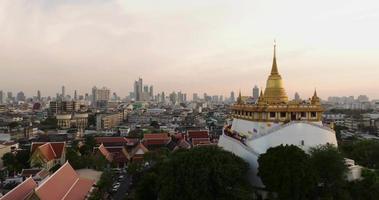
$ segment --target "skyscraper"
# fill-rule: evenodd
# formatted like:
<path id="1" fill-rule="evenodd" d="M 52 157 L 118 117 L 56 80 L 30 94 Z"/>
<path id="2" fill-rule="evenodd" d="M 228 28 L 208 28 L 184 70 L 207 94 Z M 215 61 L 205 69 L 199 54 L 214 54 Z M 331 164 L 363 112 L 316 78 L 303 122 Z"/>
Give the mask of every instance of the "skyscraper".
<path id="1" fill-rule="evenodd" d="M 149 92 L 150 94 L 150 99 L 153 99 L 154 96 L 153 87 L 151 84 Z"/>
<path id="2" fill-rule="evenodd" d="M 253 89 L 253 97 L 254 99 L 258 99 L 259 97 L 259 88 L 255 85 Z"/>
<path id="3" fill-rule="evenodd" d="M 143 99 L 143 94 L 142 96 L 143 90 L 143 82 L 142 78 L 138 78 L 140 79 L 137 81 L 135 81 L 134 86 L 134 97 L 136 101 L 142 101 Z"/>
<path id="4" fill-rule="evenodd" d="M 295 91 L 294 100 L 298 101 L 302 100 L 300 98 L 300 96 L 297 91 L 296 93 Z"/>
<path id="5" fill-rule="evenodd" d="M 63 99 L 65 98 L 65 86 L 62 86 L 62 90 L 61 94 Z"/>
<path id="6" fill-rule="evenodd" d="M 4 98 L 4 94 L 2 90 L 0 90 L 0 104 L 3 104 L 4 103 L 3 98 Z"/>
<path id="7" fill-rule="evenodd" d="M 26 98 L 23 92 L 21 90 L 18 94 L 17 92 L 17 101 L 25 101 Z"/>
<path id="8" fill-rule="evenodd" d="M 41 101 L 41 93 L 39 89 L 37 92 L 37 100 L 40 101 Z"/>
<path id="9" fill-rule="evenodd" d="M 93 87 L 92 90 L 92 104 L 94 107 L 98 107 L 103 108 L 107 106 L 110 96 L 110 90 L 105 87 L 101 88 Z"/>
<path id="10" fill-rule="evenodd" d="M 193 97 L 192 100 L 194 101 L 198 101 L 199 97 L 198 99 L 198 94 L 197 93 L 193 93 Z"/>
<path id="11" fill-rule="evenodd" d="M 77 100 L 77 90 L 75 90 L 74 93 L 74 100 Z"/>
<path id="12" fill-rule="evenodd" d="M 230 94 L 230 100 L 231 102 L 235 102 L 235 94 L 233 90 Z"/>

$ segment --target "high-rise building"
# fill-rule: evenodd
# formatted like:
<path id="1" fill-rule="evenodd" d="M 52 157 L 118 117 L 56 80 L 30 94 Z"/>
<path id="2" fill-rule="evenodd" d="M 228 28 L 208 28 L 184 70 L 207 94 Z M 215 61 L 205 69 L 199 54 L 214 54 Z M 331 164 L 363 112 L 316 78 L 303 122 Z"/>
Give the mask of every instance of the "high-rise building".
<path id="1" fill-rule="evenodd" d="M 7 92 L 7 102 L 9 102 L 7 103 L 14 102 L 14 100 L 12 92 Z"/>
<path id="2" fill-rule="evenodd" d="M 164 103 L 165 103 L 165 97 L 166 99 L 165 94 L 163 91 L 161 94 L 161 102 Z"/>
<path id="3" fill-rule="evenodd" d="M 37 92 L 37 100 L 40 101 L 41 101 L 41 93 L 39 89 Z"/>
<path id="4" fill-rule="evenodd" d="M 100 108 L 105 108 L 107 106 L 110 96 L 110 90 L 105 87 L 101 88 L 93 87 L 92 90 L 92 106 Z"/>
<path id="5" fill-rule="evenodd" d="M 259 88 L 255 85 L 253 89 L 253 97 L 254 99 L 258 99 L 259 97 Z"/>
<path id="6" fill-rule="evenodd" d="M 0 104 L 3 104 L 4 103 L 3 98 L 4 98 L 4 94 L 2 90 L 0 90 Z"/>
<path id="7" fill-rule="evenodd" d="M 140 79 L 137 81 L 135 81 L 134 86 L 134 99 L 137 101 L 142 101 L 143 99 L 143 93 L 142 95 L 143 91 L 142 93 L 143 89 L 143 82 L 142 78 L 138 78 Z"/>
<path id="8" fill-rule="evenodd" d="M 198 101 L 199 98 L 197 93 L 193 93 L 193 97 L 192 100 L 194 101 Z"/>
<path id="9" fill-rule="evenodd" d="M 230 100 L 231 102 L 235 102 L 235 94 L 233 90 L 230 94 Z"/>
<path id="10" fill-rule="evenodd" d="M 26 98 L 23 92 L 21 90 L 18 94 L 17 92 L 17 101 L 25 101 Z"/>
<path id="11" fill-rule="evenodd" d="M 300 100 L 300 95 L 297 93 L 299 92 L 295 92 L 294 99 L 296 101 L 300 101 L 301 99 Z"/>
<path id="12" fill-rule="evenodd" d="M 153 87 L 151 84 L 149 92 L 150 94 L 150 99 L 153 99 L 154 95 Z"/>
<path id="13" fill-rule="evenodd" d="M 74 93 L 74 100 L 77 100 L 78 96 L 77 95 L 77 90 L 75 90 Z"/>
<path id="14" fill-rule="evenodd" d="M 62 86 L 62 90 L 61 94 L 63 99 L 64 99 L 66 94 L 65 93 L 65 86 Z"/>

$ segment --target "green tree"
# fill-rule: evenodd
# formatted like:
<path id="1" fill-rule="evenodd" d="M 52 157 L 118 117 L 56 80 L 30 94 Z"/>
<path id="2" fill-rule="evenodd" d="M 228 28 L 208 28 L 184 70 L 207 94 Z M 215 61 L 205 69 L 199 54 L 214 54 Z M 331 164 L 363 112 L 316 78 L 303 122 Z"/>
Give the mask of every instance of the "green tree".
<path id="1" fill-rule="evenodd" d="M 352 182 L 349 185 L 349 191 L 351 195 L 352 199 L 365 200 L 377 200 L 379 196 L 379 171 L 369 170 L 366 169 L 362 171 L 362 175 L 363 179 Z"/>
<path id="2" fill-rule="evenodd" d="M 20 150 L 18 151 L 17 152 L 15 158 L 22 168 L 27 169 L 25 168 L 30 168 L 30 151 L 28 150 Z"/>
<path id="3" fill-rule="evenodd" d="M 179 150 L 172 153 L 157 169 L 158 175 L 158 195 L 159 199 L 172 200 L 180 199 L 185 200 L 203 200 L 215 199 L 219 200 L 228 199 L 253 199 L 253 191 L 247 179 L 248 164 L 240 158 L 233 154 L 215 146 L 194 148 L 189 150 Z M 149 177 L 150 181 L 153 178 Z"/>
<path id="4" fill-rule="evenodd" d="M 259 164 L 259 172 L 258 174 L 266 187 L 269 191 L 276 192 L 281 200 L 298 200 L 307 199 L 310 194 L 315 187 L 317 182 L 315 173 L 310 163 L 310 156 L 295 145 L 285 146 L 281 145 L 267 150 L 267 152 L 261 155 L 258 160 Z"/>
<path id="5" fill-rule="evenodd" d="M 82 158 L 77 151 L 76 151 L 72 148 L 67 148 L 66 153 L 66 158 L 67 160 L 74 169 L 80 169 L 85 167 L 84 162 Z"/>
<path id="6" fill-rule="evenodd" d="M 21 168 L 18 162 L 17 161 L 16 157 L 13 153 L 9 152 L 7 153 L 5 153 L 2 158 L 4 166 L 8 168 L 6 169 L 10 172 L 15 172 L 19 171 L 20 167 Z"/>
<path id="7" fill-rule="evenodd" d="M 359 164 L 366 167 L 370 168 L 379 169 L 379 141 L 371 140 L 362 140 L 360 141 L 354 142 L 350 147 L 349 151 L 345 151 L 346 156 L 354 160 Z M 347 149 L 346 146 L 345 149 Z"/>
<path id="8" fill-rule="evenodd" d="M 326 199 L 343 199 L 346 192 L 344 189 L 346 182 L 346 177 L 347 167 L 343 156 L 334 145 L 323 145 L 313 148 L 311 148 L 310 151 L 311 158 L 310 159 L 311 165 L 315 172 L 318 182 L 320 186 L 316 192 L 317 196 Z"/>
<path id="9" fill-rule="evenodd" d="M 158 199 L 159 186 L 158 181 L 158 176 L 156 173 L 152 172 L 150 172 L 143 176 L 141 180 L 140 180 L 136 189 L 136 199 L 145 200 L 154 200 Z"/>

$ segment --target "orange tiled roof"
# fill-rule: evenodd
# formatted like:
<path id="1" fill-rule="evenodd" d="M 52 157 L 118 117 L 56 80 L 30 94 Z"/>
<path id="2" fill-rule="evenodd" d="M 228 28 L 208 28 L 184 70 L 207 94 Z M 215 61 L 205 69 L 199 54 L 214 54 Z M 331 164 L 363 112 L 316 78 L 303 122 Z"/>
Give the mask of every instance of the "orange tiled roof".
<path id="1" fill-rule="evenodd" d="M 144 134 L 144 140 L 168 140 L 169 138 L 168 134 L 166 133 L 156 133 L 154 134 Z"/>
<path id="2" fill-rule="evenodd" d="M 103 144 L 101 144 L 98 148 L 100 153 L 110 162 L 112 162 L 113 158 L 112 159 L 112 154 L 105 148 Z"/>
<path id="3" fill-rule="evenodd" d="M 209 132 L 206 130 L 190 130 L 189 129 L 188 134 L 189 139 L 196 138 L 209 138 Z"/>
<path id="4" fill-rule="evenodd" d="M 34 189 L 37 187 L 37 183 L 31 178 L 33 177 L 30 177 L 24 181 L 17 186 L 2 197 L 1 196 L 0 200 L 24 200 L 32 194 Z"/>
<path id="5" fill-rule="evenodd" d="M 112 143 L 126 143 L 128 142 L 126 138 L 124 137 L 96 137 L 95 139 L 97 144 Z"/>
<path id="6" fill-rule="evenodd" d="M 83 200 L 90 190 L 94 184 L 94 180 L 92 180 L 81 178 L 79 176 L 74 170 L 68 162 L 67 162 L 60 168 L 44 182 L 34 191 L 41 200 Z"/>
<path id="7" fill-rule="evenodd" d="M 144 153 L 147 153 L 149 150 L 141 143 L 139 143 L 132 151 L 130 155 L 130 157 L 134 157 L 140 148 Z"/>
<path id="8" fill-rule="evenodd" d="M 192 140 L 192 144 L 193 146 L 202 145 L 208 145 L 212 143 L 210 141 L 209 138 L 193 138 Z"/>
<path id="9" fill-rule="evenodd" d="M 51 145 L 50 143 L 46 143 L 38 147 L 37 151 L 39 151 L 42 156 L 48 161 L 50 161 L 56 158 L 57 156 L 54 151 L 54 150 Z"/>
<path id="10" fill-rule="evenodd" d="M 49 161 L 52 159 L 58 159 L 61 157 L 66 145 L 66 143 L 64 142 L 38 142 L 34 143 L 34 141 L 31 146 L 31 151 L 32 155 L 37 149 L 39 149 L 43 156 Z M 54 156 L 53 158 L 51 157 Z"/>

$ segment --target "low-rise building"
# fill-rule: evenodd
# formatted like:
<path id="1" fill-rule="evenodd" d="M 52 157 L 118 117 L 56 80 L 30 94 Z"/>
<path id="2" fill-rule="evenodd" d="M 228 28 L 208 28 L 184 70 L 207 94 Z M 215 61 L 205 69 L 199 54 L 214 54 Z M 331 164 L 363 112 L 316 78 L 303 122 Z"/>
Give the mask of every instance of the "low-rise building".
<path id="1" fill-rule="evenodd" d="M 41 167 L 49 171 L 51 168 L 58 164 L 62 165 L 65 163 L 66 159 L 65 152 L 66 154 L 66 143 L 64 142 L 38 142 L 34 143 L 34 141 L 31 146 L 31 166 L 34 167 Z"/>
<path id="2" fill-rule="evenodd" d="M 57 114 L 56 116 L 57 122 L 57 126 L 62 129 L 76 128 L 81 129 L 85 129 L 88 125 L 88 113 L 74 113 L 72 114 Z"/>
<path id="3" fill-rule="evenodd" d="M 119 125 L 123 120 L 124 113 L 122 112 L 115 112 L 117 113 L 112 113 L 100 114 L 96 116 L 96 126 L 97 130 L 111 129 Z"/>
<path id="4" fill-rule="evenodd" d="M 93 185 L 95 181 L 91 179 L 80 177 L 71 166 L 67 161 L 55 173 L 48 177 L 38 185 L 31 176 L 10 191 L 3 196 L 1 200 L 64 200 L 82 200 L 87 199 L 89 195 L 92 190 Z"/>

